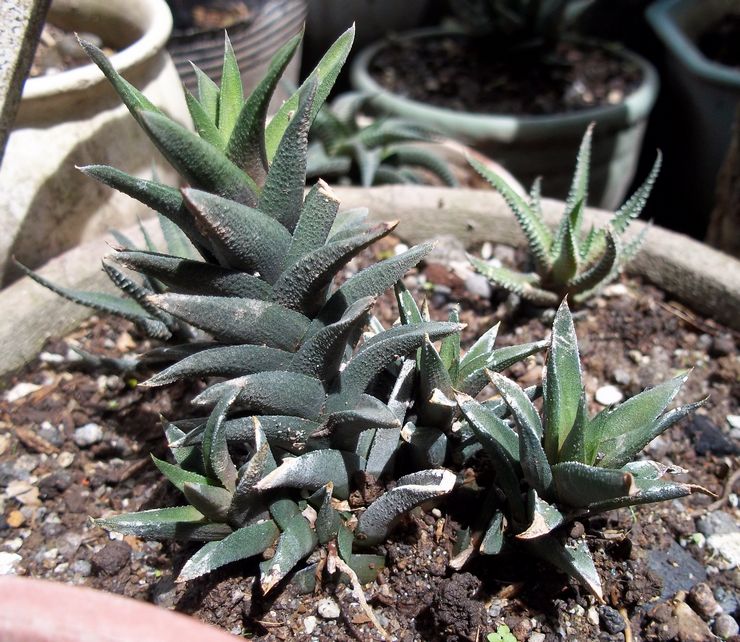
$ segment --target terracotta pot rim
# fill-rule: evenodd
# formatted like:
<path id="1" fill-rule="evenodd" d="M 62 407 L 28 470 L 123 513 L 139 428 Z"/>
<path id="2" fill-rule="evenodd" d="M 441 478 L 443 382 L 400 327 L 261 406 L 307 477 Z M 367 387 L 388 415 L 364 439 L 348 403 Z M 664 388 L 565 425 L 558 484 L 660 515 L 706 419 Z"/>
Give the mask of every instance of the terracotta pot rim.
<path id="1" fill-rule="evenodd" d="M 109 59 L 114 68 L 123 75 L 129 70 L 158 54 L 164 48 L 172 29 L 172 17 L 165 0 L 127 0 L 122 4 L 116 0 L 110 0 L 110 8 L 103 16 L 108 19 L 115 20 L 124 15 L 140 27 L 142 34 L 137 40 L 125 48 L 112 55 Z M 90 63 L 55 75 L 31 78 L 26 81 L 22 96 L 22 101 L 28 101 L 46 98 L 57 94 L 86 89 L 107 81 L 96 65 Z M 77 4 L 85 4 L 90 0 L 79 0 Z"/>

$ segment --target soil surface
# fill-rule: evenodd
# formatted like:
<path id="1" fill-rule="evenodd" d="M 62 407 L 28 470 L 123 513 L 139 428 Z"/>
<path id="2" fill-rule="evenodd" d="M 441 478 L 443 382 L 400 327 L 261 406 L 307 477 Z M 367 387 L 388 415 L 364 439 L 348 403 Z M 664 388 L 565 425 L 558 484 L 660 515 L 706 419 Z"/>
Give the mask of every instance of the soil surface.
<path id="1" fill-rule="evenodd" d="M 90 60 L 84 51 L 80 46 L 74 33 L 66 31 L 48 22 L 43 27 L 29 74 L 32 77 L 57 74 L 83 65 L 90 64 Z M 89 42 L 101 49 L 108 58 L 118 51 L 106 45 L 96 34 L 82 32 L 78 34 L 81 39 Z"/>
<path id="2" fill-rule="evenodd" d="M 703 54 L 712 60 L 724 65 L 740 69 L 740 14 L 731 14 L 723 17 L 702 33 L 697 43 Z"/>
<path id="3" fill-rule="evenodd" d="M 177 32 L 188 31 L 219 30 L 224 29 L 238 22 L 248 20 L 253 13 L 246 0 L 212 0 L 208 2 L 201 0 L 168 0 L 174 19 L 174 26 Z"/>
<path id="4" fill-rule="evenodd" d="M 383 87 L 406 98 L 461 112 L 540 115 L 574 111 L 604 105 L 618 104 L 641 83 L 642 75 L 638 66 L 607 49 L 583 44 L 560 43 L 555 50 L 535 59 L 520 52 L 502 56 L 492 53 L 489 39 L 454 35 L 389 41 L 370 63 L 369 70 L 374 79 Z"/>
<path id="5" fill-rule="evenodd" d="M 364 591 L 379 620 L 397 641 L 479 641 L 506 624 L 518 641 L 553 642 L 557 640 L 650 641 L 699 641 L 715 639 L 712 632 L 735 633 L 740 579 L 738 568 L 738 481 L 740 429 L 736 423 L 740 396 L 740 360 L 737 355 L 738 335 L 668 300 L 660 290 L 627 277 L 576 313 L 576 324 L 590 399 L 603 385 L 613 385 L 626 398 L 685 369 L 694 368 L 677 401 L 681 403 L 711 395 L 707 405 L 650 444 L 646 456 L 690 470 L 678 478 L 705 486 L 721 499 L 698 495 L 668 503 L 617 511 L 572 525 L 571 536 L 586 537 L 604 586 L 607 604 L 601 605 L 567 578 L 531 559 L 514 556 L 475 559 L 458 574 L 446 568 L 456 536 L 455 501 L 411 513 L 379 550 L 387 554 L 387 568 Z M 379 640 L 348 588 L 326 583 L 317 594 L 303 595 L 290 583 L 264 598 L 252 579 L 257 562 L 237 563 L 187 585 L 173 584 L 174 576 L 195 547 L 111 535 L 91 524 L 88 517 L 182 503 L 177 491 L 167 487 L 148 455 L 166 456 L 158 415 L 174 418 L 188 415 L 187 402 L 205 382 L 148 390 L 135 385 L 147 374 L 123 375 L 65 365 L 72 345 L 107 356 L 144 352 L 152 346 L 127 322 L 93 318 L 67 337 L 50 341 L 37 360 L 8 383 L 0 404 L 0 571 L 90 586 L 179 610 L 248 638 L 265 642 L 286 641 Z M 465 344 L 501 319 L 500 346 L 546 337 L 550 320 L 521 307 L 512 310 L 511 301 L 460 270 L 449 270 L 464 260 L 463 248 L 444 240 L 431 261 L 405 279 L 419 301 L 426 293 L 434 318 L 446 318 L 450 303 L 460 302 Z M 508 372 L 524 386 L 539 382 L 543 361 L 540 354 Z M 521 263 L 521 254 L 505 246 L 485 246 L 482 253 L 505 263 Z M 387 294 L 377 308 L 386 326 L 396 319 L 393 297 Z M 374 249 L 375 257 L 397 251 L 392 238 Z M 373 257 L 369 250 L 346 268 L 348 274 Z"/>

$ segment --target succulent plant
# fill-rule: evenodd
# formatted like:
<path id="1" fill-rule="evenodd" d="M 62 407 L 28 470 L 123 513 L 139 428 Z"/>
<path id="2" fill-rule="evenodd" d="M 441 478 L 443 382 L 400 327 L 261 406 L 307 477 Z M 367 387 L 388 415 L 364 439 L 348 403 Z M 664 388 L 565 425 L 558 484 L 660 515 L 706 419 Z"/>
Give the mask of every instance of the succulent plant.
<path id="1" fill-rule="evenodd" d="M 625 243 L 620 238 L 633 219 L 637 218 L 645 205 L 660 169 L 662 157 L 659 152 L 647 179 L 617 211 L 606 229 L 591 228 L 584 238 L 581 233 L 588 192 L 591 143 L 593 124 L 584 135 L 577 158 L 575 173 L 565 205 L 564 215 L 555 234 L 547 228 L 542 216 L 539 178 L 533 185 L 528 199 L 523 198 L 500 177 L 476 160 L 470 159 L 472 165 L 503 197 L 515 216 L 527 240 L 535 272 L 519 273 L 504 267 L 495 267 L 475 257 L 469 257 L 475 268 L 495 285 L 517 294 L 537 305 L 554 307 L 566 296 L 576 304 L 581 303 L 617 277 L 624 266 L 636 253 L 644 240 L 647 227 L 633 239 Z"/>
<path id="2" fill-rule="evenodd" d="M 555 315 L 542 386 L 543 394 L 542 416 L 537 412 L 528 395 L 511 380 L 496 372 L 489 372 L 489 377 L 502 399 L 495 407 L 489 402 L 479 403 L 468 395 L 458 394 L 457 402 L 468 425 L 479 439 L 495 473 L 495 486 L 487 491 L 480 526 L 457 561 L 461 565 L 475 550 L 485 555 L 496 555 L 508 540 L 545 559 L 576 579 L 598 598 L 602 598 L 601 584 L 588 548 L 581 540 L 573 546 L 563 544 L 555 531 L 576 517 L 591 515 L 617 508 L 668 500 L 688 495 L 695 491 L 709 492 L 698 486 L 661 479 L 665 474 L 687 471 L 648 460 L 634 460 L 643 448 L 677 421 L 704 403 L 705 399 L 666 411 L 688 375 L 683 374 L 636 395 L 621 405 L 605 408 L 593 417 L 589 415 L 573 321 L 565 300 Z M 510 411 L 514 423 L 501 420 L 501 405 Z"/>
<path id="3" fill-rule="evenodd" d="M 338 97 L 330 106 L 324 105 L 317 115 L 310 133 L 307 174 L 309 178 L 347 178 L 364 186 L 383 183 L 424 183 L 424 175 L 415 170 L 424 169 L 449 186 L 457 186 L 457 180 L 444 160 L 432 151 L 411 143 L 435 141 L 435 135 L 402 118 L 382 118 L 364 126 L 360 124 L 359 111 L 372 98 L 368 93 L 352 92 Z"/>

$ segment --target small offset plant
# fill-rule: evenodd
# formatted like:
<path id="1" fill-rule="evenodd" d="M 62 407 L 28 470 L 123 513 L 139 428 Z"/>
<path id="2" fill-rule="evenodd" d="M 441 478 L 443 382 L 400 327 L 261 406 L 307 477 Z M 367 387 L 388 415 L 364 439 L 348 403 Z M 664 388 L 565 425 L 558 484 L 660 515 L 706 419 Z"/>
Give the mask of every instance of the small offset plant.
<path id="1" fill-rule="evenodd" d="M 581 231 L 588 192 L 591 143 L 593 124 L 586 131 L 579 150 L 574 176 L 565 205 L 565 213 L 555 234 L 545 224 L 542 215 L 539 178 L 533 185 L 528 199 L 523 198 L 499 176 L 473 158 L 469 162 L 503 197 L 515 216 L 527 240 L 534 269 L 532 273 L 519 273 L 504 267 L 495 267 L 475 257 L 469 257 L 475 268 L 495 285 L 517 294 L 536 305 L 554 307 L 566 296 L 576 304 L 583 302 L 617 277 L 625 265 L 639 251 L 648 227 L 632 240 L 625 243 L 621 237 L 633 219 L 638 217 L 645 205 L 659 172 L 662 158 L 659 153 L 647 179 L 615 214 L 607 228 L 597 230 L 592 227 L 584 238 Z"/>
<path id="2" fill-rule="evenodd" d="M 683 379 L 667 383 L 588 420 L 572 321 L 564 304 L 555 319 L 544 386 L 522 390 L 497 372 L 547 347 L 546 341 L 495 349 L 496 326 L 484 334 L 466 353 L 460 349 L 460 326 L 455 309 L 447 322 L 431 321 L 399 281 L 434 247 L 427 242 L 355 273 L 339 285 L 336 278 L 345 263 L 394 228 L 395 223 L 368 225 L 363 209 L 341 213 L 333 191 L 320 179 L 304 196 L 309 129 L 347 54 L 353 36 L 351 29 L 336 42 L 312 75 L 266 127 L 266 109 L 279 78 L 300 41 L 294 38 L 277 53 L 265 78 L 245 101 L 241 93 L 236 64 L 227 42 L 222 86 L 218 88 L 200 73 L 200 95 L 188 99 L 199 136 L 169 120 L 117 74 L 98 50 L 85 45 L 143 128 L 190 185 L 179 190 L 101 166 L 83 168 L 86 173 L 154 208 L 182 234 L 167 227 L 169 253 L 130 248 L 123 238 L 109 260 L 142 275 L 147 292 L 122 287 L 149 317 L 167 327 L 170 320 L 201 331 L 209 338 L 156 349 L 145 357 L 150 364 L 167 364 L 142 385 L 161 386 L 185 379 L 206 378 L 209 386 L 193 400 L 196 415 L 164 422 L 173 461 L 153 460 L 161 472 L 184 495 L 184 505 L 101 518 L 96 523 L 107 529 L 144 538 L 205 542 L 179 573 L 181 582 L 196 578 L 224 565 L 259 556 L 260 587 L 268 593 L 291 573 L 307 589 L 326 573 L 344 572 L 356 586 L 375 578 L 385 559 L 366 548 L 383 542 L 396 522 L 419 504 L 457 492 L 468 483 L 455 472 L 475 453 L 488 457 L 495 481 L 483 490 L 482 524 L 472 523 L 471 544 L 455 563 L 477 551 L 491 555 L 504 547 L 504 535 L 555 563 L 599 595 L 598 579 L 584 547 L 570 548 L 558 540 L 554 530 L 574 517 L 611 508 L 687 495 L 697 487 L 659 480 L 666 468 L 650 462 L 630 462 L 643 446 L 694 406 L 664 412 Z M 402 323 L 387 329 L 370 315 L 375 298 L 395 284 Z M 375 483 L 393 481 L 392 488 L 375 496 L 349 507 L 349 494 Z M 474 399 L 491 380 L 503 397 L 478 403 Z M 544 394 L 544 427 L 530 400 Z"/>
<path id="3" fill-rule="evenodd" d="M 576 579 L 598 598 L 602 599 L 601 583 L 585 542 L 580 541 L 573 546 L 563 544 L 555 531 L 576 517 L 588 516 L 617 508 L 668 500 L 688 495 L 695 491 L 708 492 L 701 487 L 662 479 L 665 474 L 687 471 L 648 460 L 634 460 L 641 450 L 673 424 L 703 404 L 704 400 L 666 411 L 688 375 L 682 375 L 649 389 L 615 407 L 609 407 L 590 418 L 573 322 L 567 303 L 563 302 L 556 312 L 542 385 L 542 414 L 538 413 L 527 394 L 509 379 L 491 371 L 489 377 L 512 416 L 513 423 L 502 420 L 499 406 L 478 402 L 468 395 L 458 394 L 457 400 L 465 420 L 479 440 L 495 474 L 495 486 L 487 491 L 480 525 L 469 538 L 467 547 L 452 564 L 463 564 L 475 550 L 484 555 L 497 555 L 508 541 L 546 560 Z"/>
<path id="4" fill-rule="evenodd" d="M 340 179 L 344 178 L 367 187 L 375 184 L 388 183 L 424 183 L 424 175 L 417 170 L 423 169 L 435 176 L 444 184 L 453 187 L 458 185 L 457 180 L 445 161 L 432 151 L 409 143 L 434 142 L 435 136 L 410 122 L 400 118 L 383 118 L 364 126 L 359 122 L 359 111 L 372 98 L 367 94 L 353 92 L 341 96 L 335 100 L 331 107 L 325 106 L 318 112 L 310 133 L 311 139 L 308 151 L 308 178 Z"/>

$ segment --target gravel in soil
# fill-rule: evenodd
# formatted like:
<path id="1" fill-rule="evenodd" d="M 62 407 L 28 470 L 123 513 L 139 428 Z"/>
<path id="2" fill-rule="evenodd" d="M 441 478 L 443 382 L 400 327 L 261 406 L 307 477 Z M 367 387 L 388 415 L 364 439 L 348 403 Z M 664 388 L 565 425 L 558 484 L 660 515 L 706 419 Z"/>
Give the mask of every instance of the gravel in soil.
<path id="1" fill-rule="evenodd" d="M 606 603 L 601 606 L 575 584 L 537 561 L 512 555 L 477 559 L 455 575 L 447 567 L 456 536 L 456 503 L 414 510 L 380 549 L 387 555 L 387 567 L 365 593 L 380 622 L 396 640 L 480 640 L 505 623 L 518 641 L 592 640 L 619 641 L 712 640 L 715 631 L 734 639 L 740 582 L 737 484 L 739 428 L 727 422 L 739 414 L 740 374 L 736 334 L 667 300 L 662 291 L 634 279 L 622 279 L 576 314 L 576 324 L 590 398 L 607 383 L 628 397 L 682 370 L 694 368 L 677 401 L 681 403 L 710 395 L 707 405 L 649 445 L 646 456 L 689 469 L 678 478 L 705 486 L 722 498 L 719 502 L 701 494 L 664 504 L 617 511 L 572 525 L 571 536 L 586 536 L 604 586 Z M 301 595 L 291 583 L 265 598 L 252 580 L 257 562 L 234 564 L 184 586 L 172 580 L 195 547 L 108 534 L 92 524 L 88 518 L 182 502 L 176 490 L 169 489 L 149 460 L 149 455 L 166 456 L 158 416 L 179 417 L 188 414 L 187 402 L 205 382 L 148 390 L 137 386 L 134 376 L 65 367 L 71 345 L 110 357 L 151 348 L 128 322 L 93 318 L 68 337 L 50 341 L 35 363 L 9 381 L 0 403 L 0 571 L 95 587 L 184 612 L 251 639 L 323 641 L 379 639 L 347 586 L 326 584 L 314 595 Z M 441 244 L 445 264 L 431 262 L 405 280 L 418 297 L 428 295 L 433 316 L 445 319 L 450 302 L 460 302 L 465 344 L 501 319 L 501 346 L 546 337 L 549 321 L 520 307 L 513 311 L 502 294 L 470 295 L 464 286 L 469 277 L 455 257 L 461 250 Z M 540 380 L 543 359 L 537 355 L 509 371 L 523 386 Z M 509 248 L 493 246 L 486 251 L 504 262 L 519 262 L 522 256 Z M 397 316 L 391 294 L 379 304 L 379 317 L 387 325 Z M 374 250 L 377 256 L 398 251 L 391 239 Z M 346 268 L 349 273 L 372 256 L 368 252 Z"/>
<path id="2" fill-rule="evenodd" d="M 500 114 L 536 115 L 570 112 L 602 105 L 618 104 L 640 84 L 643 75 L 637 65 L 620 57 L 608 49 L 584 44 L 562 42 L 552 51 L 535 60 L 521 52 L 499 55 L 492 53 L 489 39 L 454 35 L 400 40 L 389 39 L 388 44 L 370 61 L 369 70 L 374 79 L 386 89 L 407 98 L 435 106 L 463 112 Z"/>

